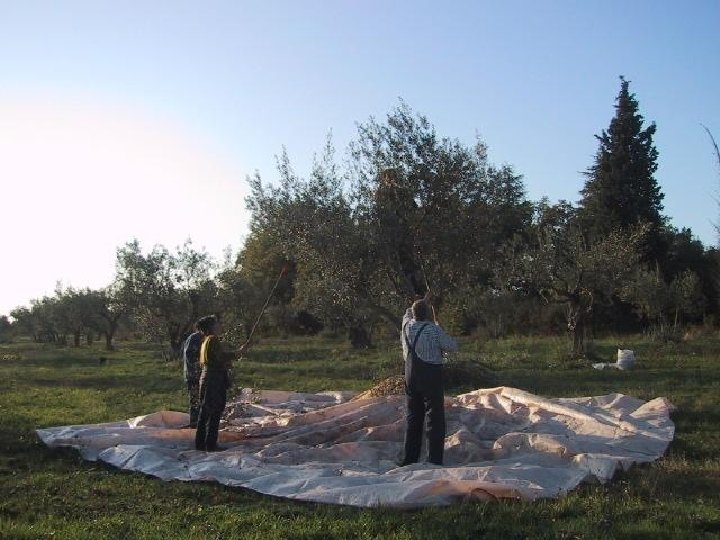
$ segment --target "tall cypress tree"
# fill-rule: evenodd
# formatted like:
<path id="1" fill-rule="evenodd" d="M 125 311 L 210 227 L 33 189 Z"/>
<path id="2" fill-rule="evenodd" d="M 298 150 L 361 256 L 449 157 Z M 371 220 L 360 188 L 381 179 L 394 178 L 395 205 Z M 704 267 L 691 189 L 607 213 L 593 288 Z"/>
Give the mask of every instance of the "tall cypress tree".
<path id="1" fill-rule="evenodd" d="M 657 127 L 654 122 L 643 129 L 643 117 L 638 111 L 638 103 L 634 94 L 629 91 L 629 82 L 620 76 L 621 88 L 616 100 L 616 112 L 608 129 L 595 137 L 600 141 L 594 164 L 584 173 L 587 177 L 580 202 L 579 217 L 587 236 L 593 241 L 605 236 L 614 229 L 626 229 L 640 222 L 648 222 L 653 226 L 644 259 L 648 261 L 657 261 L 661 259 L 663 250 L 657 241 L 664 222 L 662 201 L 664 197 L 653 175 L 656 170 L 658 153 L 652 141 Z"/>

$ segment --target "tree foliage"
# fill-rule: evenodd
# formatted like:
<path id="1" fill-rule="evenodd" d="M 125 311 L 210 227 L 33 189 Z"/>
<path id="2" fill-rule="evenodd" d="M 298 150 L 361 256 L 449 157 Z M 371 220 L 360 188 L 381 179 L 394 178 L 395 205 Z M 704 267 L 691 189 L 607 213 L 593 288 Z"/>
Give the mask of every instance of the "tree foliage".
<path id="1" fill-rule="evenodd" d="M 182 342 L 200 315 L 213 310 L 216 298 L 216 284 L 211 278 L 212 260 L 206 252 L 195 250 L 189 240 L 173 253 L 163 246 L 155 246 L 149 253 L 143 253 L 139 241 L 135 240 L 117 249 L 116 280 L 118 300 L 130 308 L 143 334 L 149 339 L 160 343 L 169 341 L 171 356 L 178 356 Z"/>
<path id="2" fill-rule="evenodd" d="M 406 283 L 396 283 L 395 288 L 400 295 L 423 292 L 425 279 L 437 291 L 448 291 L 464 283 L 487 285 L 500 256 L 499 249 L 513 235 L 522 231 L 530 222 L 532 207 L 526 199 L 522 179 L 510 166 L 496 167 L 489 163 L 486 144 L 478 140 L 473 147 L 467 147 L 457 140 L 438 136 L 432 124 L 423 116 L 414 114 L 408 106 L 402 103 L 389 114 L 385 123 L 378 123 L 374 118 L 358 126 L 358 137 L 351 145 L 350 175 L 354 183 L 354 194 L 360 216 L 367 221 L 374 251 L 380 254 L 388 273 L 395 278 L 415 275 L 420 270 L 422 284 L 414 283 L 411 291 Z"/>
<path id="3" fill-rule="evenodd" d="M 550 205 L 545 201 L 541 201 L 537 208 L 533 237 L 528 244 L 510 244 L 505 252 L 504 274 L 507 278 L 506 287 L 519 289 L 540 296 L 546 304 L 559 303 L 565 305 L 567 330 L 571 340 L 571 352 L 575 355 L 582 355 L 584 351 L 586 319 L 596 303 L 611 303 L 627 279 L 638 267 L 640 256 L 640 247 L 650 227 L 648 224 L 640 224 L 628 230 L 616 229 L 595 242 L 588 241 L 576 217 L 575 210 L 567 203 L 562 201 L 556 205 Z"/>
<path id="4" fill-rule="evenodd" d="M 382 124 L 371 118 L 367 123 L 358 125 L 358 135 L 351 145 L 348 164 L 344 173 L 336 165 L 330 140 L 307 180 L 296 176 L 285 153 L 278 159 L 279 185 L 266 187 L 258 175 L 252 179 L 248 208 L 253 212 L 252 235 L 280 245 L 284 257 L 294 260 L 298 270 L 294 303 L 329 322 L 337 321 L 359 333 L 380 317 L 397 324 L 398 315 L 408 299 L 423 293 L 428 285 L 437 291 L 448 291 L 468 283 L 486 285 L 492 279 L 493 267 L 501 257 L 500 248 L 510 235 L 521 234 L 531 215 L 531 205 L 525 200 L 522 179 L 508 166 L 497 168 L 488 163 L 486 148 L 481 142 L 469 149 L 456 140 L 438 137 L 432 124 L 401 103 Z"/>
<path id="5" fill-rule="evenodd" d="M 3 315 L 4 316 L 0 316 L 0 343 L 8 343 L 12 341 L 13 331 L 12 324 L 7 316 Z"/>
<path id="6" fill-rule="evenodd" d="M 625 285 L 620 293 L 621 297 L 634 305 L 640 315 L 647 318 L 655 335 L 664 339 L 678 339 L 684 317 L 696 317 L 702 313 L 704 308 L 704 298 L 700 281 L 697 274 L 689 270 L 682 271 L 669 283 L 665 281 L 660 270 L 657 268 L 653 271 L 639 269 L 636 277 Z"/>
<path id="7" fill-rule="evenodd" d="M 665 220 L 661 213 L 663 209 L 662 201 L 664 197 L 654 176 L 657 169 L 658 153 L 652 140 L 657 128 L 654 122 L 643 128 L 644 118 L 639 112 L 639 105 L 635 95 L 629 91 L 629 82 L 620 76 L 621 88 L 616 100 L 615 113 L 608 129 L 596 136 L 599 144 L 594 163 L 586 173 L 586 182 L 581 194 L 579 214 L 583 229 L 591 240 L 600 238 L 615 230 L 625 230 L 639 223 L 650 223 L 651 230 L 646 241 L 646 260 L 654 262 L 661 260 L 663 255 L 662 247 L 657 241 Z"/>

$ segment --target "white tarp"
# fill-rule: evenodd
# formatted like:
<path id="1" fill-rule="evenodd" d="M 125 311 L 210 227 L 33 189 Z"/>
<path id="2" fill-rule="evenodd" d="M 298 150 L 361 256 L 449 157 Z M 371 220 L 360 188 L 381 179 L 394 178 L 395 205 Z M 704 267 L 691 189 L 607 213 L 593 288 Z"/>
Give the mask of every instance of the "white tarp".
<path id="1" fill-rule="evenodd" d="M 647 402 L 618 393 L 595 397 L 548 399 L 509 387 L 481 389 L 446 400 L 447 432 L 444 467 L 423 463 L 402 467 L 395 465 L 401 456 L 404 421 L 404 396 L 392 396 L 350 400 L 348 393 L 301 394 L 277 391 L 246 392 L 239 403 L 229 405 L 230 419 L 220 434 L 220 443 L 229 448 L 223 452 L 208 453 L 194 450 L 194 430 L 183 428 L 189 420 L 186 413 L 163 411 L 121 422 L 39 429 L 37 433 L 49 447 L 73 446 L 88 460 L 100 459 L 119 468 L 142 472 L 166 480 L 212 480 L 231 486 L 242 486 L 261 493 L 301 500 L 362 506 L 415 506 L 445 504 L 470 498 L 521 498 L 558 497 L 593 477 L 604 483 L 619 468 L 627 469 L 632 464 L 660 459 L 674 435 L 674 425 L 668 415 L 673 406 L 663 397 Z"/>

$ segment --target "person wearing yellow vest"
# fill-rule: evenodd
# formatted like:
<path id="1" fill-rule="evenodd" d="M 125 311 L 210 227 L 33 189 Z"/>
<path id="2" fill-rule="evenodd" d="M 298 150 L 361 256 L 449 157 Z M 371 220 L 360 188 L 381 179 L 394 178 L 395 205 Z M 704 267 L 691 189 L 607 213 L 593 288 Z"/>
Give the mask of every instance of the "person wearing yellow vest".
<path id="1" fill-rule="evenodd" d="M 243 354 L 245 345 L 235 352 L 225 352 L 218 336 L 222 334 L 222 327 L 216 316 L 208 316 L 200 319 L 197 324 L 199 330 L 204 334 L 199 357 L 201 370 L 200 381 L 200 410 L 196 429 L 195 446 L 197 450 L 212 452 L 221 450 L 217 443 L 220 419 L 226 404 L 227 396 L 227 390 L 231 385 L 230 370 L 232 366 L 232 359 Z"/>

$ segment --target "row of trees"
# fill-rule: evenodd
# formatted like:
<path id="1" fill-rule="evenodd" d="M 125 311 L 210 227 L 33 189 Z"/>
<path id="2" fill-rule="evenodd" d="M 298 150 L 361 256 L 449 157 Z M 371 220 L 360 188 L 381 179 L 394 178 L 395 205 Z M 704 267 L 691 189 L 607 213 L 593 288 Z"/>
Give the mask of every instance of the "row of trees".
<path id="1" fill-rule="evenodd" d="M 117 249 L 115 278 L 109 286 L 100 290 L 64 288 L 58 283 L 54 295 L 31 301 L 30 307 L 19 307 L 11 312 L 12 325 L 7 317 L 0 318 L 0 341 L 16 334 L 29 336 L 36 341 L 78 346 L 83 342 L 92 343 L 97 336 L 103 336 L 107 350 L 113 349 L 116 336 L 121 333 L 126 337 L 140 337 L 157 344 L 168 358 L 178 357 L 184 338 L 191 332 L 194 322 L 201 316 L 210 313 L 219 313 L 223 319 L 230 339 L 240 341 L 244 338 L 259 314 L 269 288 L 267 276 L 254 274 L 251 265 L 243 271 L 230 258 L 219 264 L 206 251 L 196 249 L 190 241 L 172 251 L 161 245 L 154 246 L 149 252 L 144 252 L 138 241 L 134 240 Z M 321 324 L 308 314 L 292 314 L 287 307 L 292 296 L 293 271 L 280 283 L 274 296 L 276 303 L 268 311 L 264 323 L 266 328 L 280 329 L 284 332 L 311 332 L 320 330 Z"/>
<path id="2" fill-rule="evenodd" d="M 656 124 L 645 125 L 627 80 L 622 79 L 610 128 L 600 134 L 594 163 L 589 166 L 579 203 L 527 200 L 521 176 L 508 165 L 498 167 L 489 162 L 486 144 L 479 140 L 469 147 L 453 139 L 438 136 L 430 122 L 401 102 L 382 123 L 373 118 L 360 125 L 342 167 L 337 162 L 330 138 L 306 179 L 296 175 L 285 152 L 278 159 L 278 181 L 266 185 L 258 174 L 250 179 L 251 193 L 246 202 L 252 216 L 249 235 L 236 260 L 218 264 L 189 242 L 172 253 L 160 245 L 145 254 L 136 240 L 118 249 L 116 280 L 103 291 L 58 290 L 54 298 L 45 298 L 12 313 L 16 327 L 37 338 L 65 342 L 71 335 L 77 345 L 85 329 L 104 335 L 109 348 L 117 328 L 123 327 L 168 345 L 174 355 L 195 319 L 204 313 L 220 312 L 232 337 L 239 339 L 248 332 L 281 268 L 289 262 L 291 271 L 282 278 L 264 324 L 267 331 L 314 332 L 322 328 L 347 330 L 355 346 L 368 346 L 374 329 L 396 327 L 408 300 L 430 288 L 437 294 L 439 316 L 453 331 L 467 333 L 482 331 L 496 337 L 512 332 L 569 332 L 573 353 L 582 354 L 587 332 L 653 329 L 667 336 L 687 323 L 704 321 L 718 312 L 717 253 L 694 239 L 690 230 L 673 228 L 662 212 L 663 195 L 654 177 L 658 155 L 653 143 Z"/>

